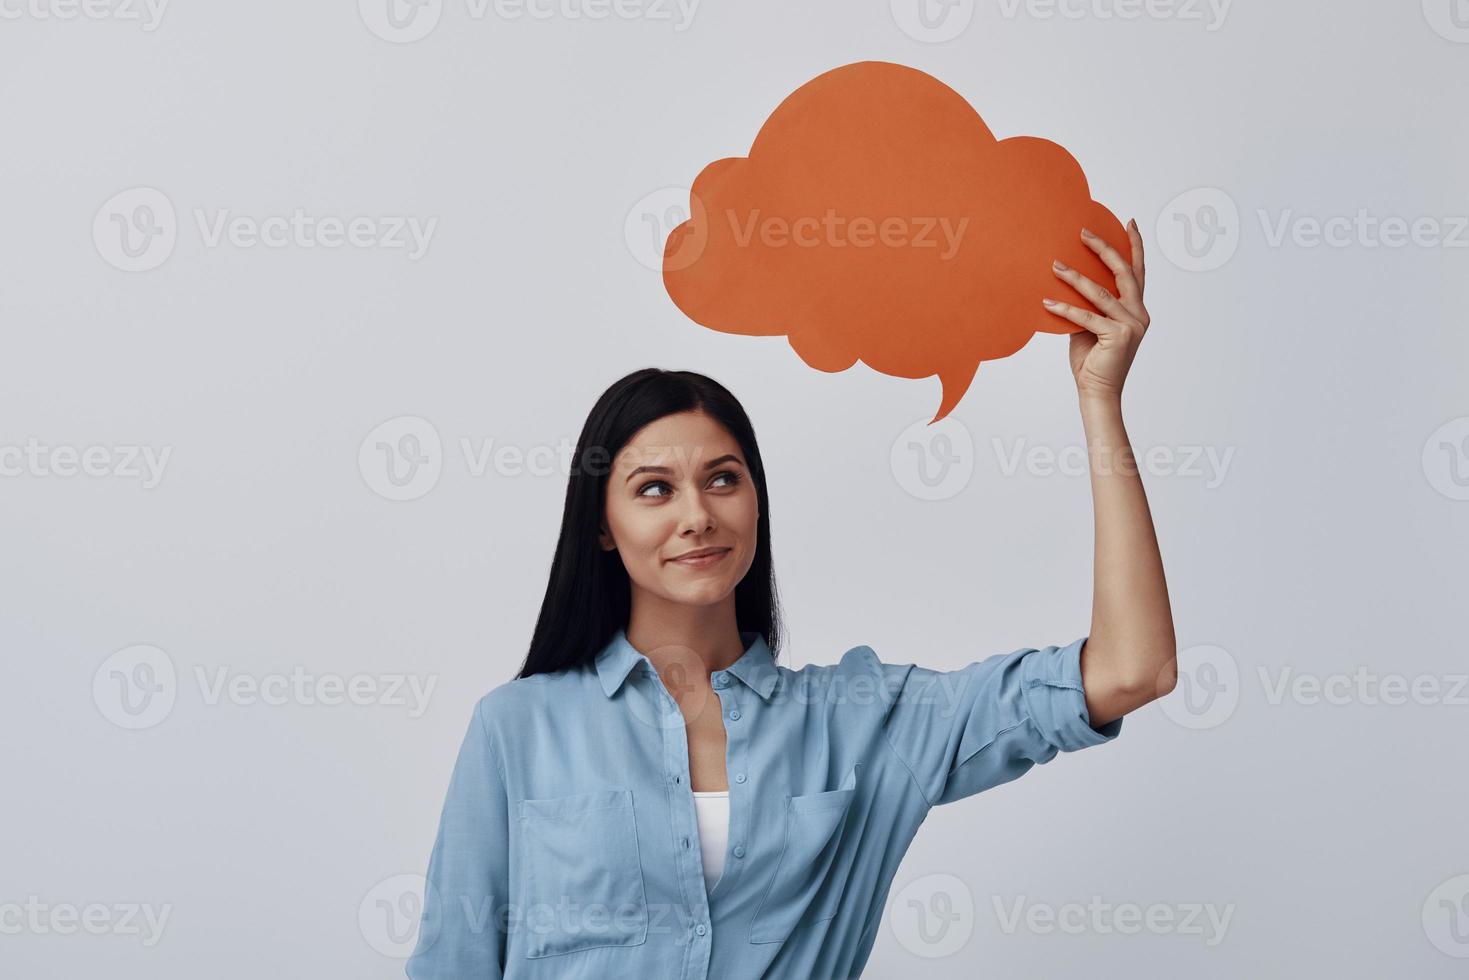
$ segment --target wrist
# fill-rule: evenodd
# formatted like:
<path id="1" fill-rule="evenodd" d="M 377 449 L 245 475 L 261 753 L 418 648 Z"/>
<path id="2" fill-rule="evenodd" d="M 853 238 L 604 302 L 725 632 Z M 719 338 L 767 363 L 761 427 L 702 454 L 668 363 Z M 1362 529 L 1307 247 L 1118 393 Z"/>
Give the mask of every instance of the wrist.
<path id="1" fill-rule="evenodd" d="M 1121 391 L 1104 391 L 1093 389 L 1078 389 L 1078 397 L 1079 405 L 1084 413 L 1091 412 L 1121 412 Z"/>

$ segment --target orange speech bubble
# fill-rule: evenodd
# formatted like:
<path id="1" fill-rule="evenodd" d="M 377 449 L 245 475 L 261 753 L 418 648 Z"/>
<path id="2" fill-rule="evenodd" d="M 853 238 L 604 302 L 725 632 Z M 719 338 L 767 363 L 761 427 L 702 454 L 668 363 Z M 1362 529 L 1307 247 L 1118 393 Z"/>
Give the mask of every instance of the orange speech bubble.
<path id="1" fill-rule="evenodd" d="M 1117 294 L 1113 274 L 1078 237 L 1086 226 L 1126 257 L 1132 253 L 1126 231 L 1110 210 L 1092 200 L 1083 169 L 1061 145 L 1034 136 L 997 140 L 966 99 L 927 73 L 895 63 L 868 61 L 844 66 L 819 75 L 785 98 L 761 128 L 747 157 L 720 159 L 703 168 L 690 191 L 690 218 L 673 229 L 664 245 L 663 280 L 670 298 L 693 321 L 720 332 L 754 336 L 787 335 L 792 348 L 811 368 L 839 372 L 860 360 L 881 373 L 902 378 L 940 377 L 943 397 L 933 424 L 951 413 L 969 387 L 981 363 L 1019 351 L 1035 332 L 1066 334 L 1084 329 L 1045 311 L 1039 300 L 1046 295 L 1093 307 L 1050 271 L 1055 257 Z"/>

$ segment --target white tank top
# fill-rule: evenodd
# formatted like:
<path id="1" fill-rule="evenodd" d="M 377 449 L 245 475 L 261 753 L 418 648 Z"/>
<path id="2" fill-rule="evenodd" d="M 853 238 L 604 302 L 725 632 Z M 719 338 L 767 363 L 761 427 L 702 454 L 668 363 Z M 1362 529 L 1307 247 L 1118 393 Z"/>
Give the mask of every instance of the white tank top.
<path id="1" fill-rule="evenodd" d="M 693 791 L 704 874 L 707 892 L 711 891 L 722 873 L 728 840 L 729 812 L 729 791 Z"/>

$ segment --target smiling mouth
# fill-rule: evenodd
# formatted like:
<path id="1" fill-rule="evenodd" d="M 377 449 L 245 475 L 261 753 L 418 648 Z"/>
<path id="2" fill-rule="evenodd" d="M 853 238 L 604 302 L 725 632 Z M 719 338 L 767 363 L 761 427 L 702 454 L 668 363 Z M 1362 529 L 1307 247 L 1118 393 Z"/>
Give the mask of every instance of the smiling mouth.
<path id="1" fill-rule="evenodd" d="M 711 553 L 707 553 L 691 557 L 672 559 L 672 563 L 692 568 L 704 568 L 717 563 L 727 556 L 730 549 L 724 548 Z"/>

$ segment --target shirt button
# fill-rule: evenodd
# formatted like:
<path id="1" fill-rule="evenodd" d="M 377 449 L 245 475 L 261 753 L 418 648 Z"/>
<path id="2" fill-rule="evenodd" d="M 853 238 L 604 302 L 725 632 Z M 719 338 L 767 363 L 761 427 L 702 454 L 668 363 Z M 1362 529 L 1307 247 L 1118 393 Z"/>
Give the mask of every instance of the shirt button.
<path id="1" fill-rule="evenodd" d="M 727 676 L 724 672 L 716 672 L 713 676 L 713 683 L 715 687 L 723 688 L 728 683 Z"/>
<path id="2" fill-rule="evenodd" d="M 741 716 L 741 712 L 737 708 L 732 710 L 729 714 L 730 720 L 739 720 Z"/>
<path id="3" fill-rule="evenodd" d="M 746 774 L 742 772 L 736 774 L 735 778 L 736 782 L 741 784 L 745 782 L 747 778 Z"/>
<path id="4" fill-rule="evenodd" d="M 700 936 L 704 936 L 707 931 L 706 926 L 701 923 L 697 925 L 695 931 Z"/>
<path id="5" fill-rule="evenodd" d="M 746 852 L 742 845 L 738 845 L 733 849 L 733 853 L 736 858 L 742 858 Z"/>

